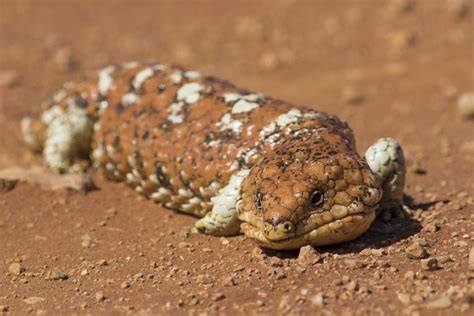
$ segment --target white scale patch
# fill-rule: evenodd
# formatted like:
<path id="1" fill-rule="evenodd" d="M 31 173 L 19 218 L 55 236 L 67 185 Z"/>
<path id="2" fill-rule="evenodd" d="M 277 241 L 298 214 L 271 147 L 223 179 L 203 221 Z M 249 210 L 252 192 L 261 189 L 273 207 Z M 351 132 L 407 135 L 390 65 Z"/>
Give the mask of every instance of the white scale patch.
<path id="1" fill-rule="evenodd" d="M 243 126 L 242 122 L 238 120 L 234 120 L 231 115 L 228 113 L 226 113 L 217 124 L 220 128 L 220 131 L 231 130 L 237 137 L 241 134 Z"/>
<path id="2" fill-rule="evenodd" d="M 293 123 L 297 122 L 298 120 L 302 115 L 301 111 L 297 109 L 292 109 L 286 113 L 281 115 L 277 118 L 276 123 L 281 127 L 283 127 Z"/>
<path id="3" fill-rule="evenodd" d="M 184 105 L 183 102 L 176 102 L 178 103 L 173 103 L 169 106 L 167 110 L 169 114 L 167 118 L 168 120 L 174 124 L 178 124 L 184 122 L 184 114 L 183 109 Z"/>
<path id="4" fill-rule="evenodd" d="M 177 92 L 177 100 L 179 101 L 183 101 L 189 104 L 192 104 L 198 101 L 200 97 L 200 93 L 205 87 L 199 83 L 195 82 L 191 82 L 193 83 L 188 83 L 183 85 Z"/>
<path id="5" fill-rule="evenodd" d="M 128 106 L 133 104 L 137 102 L 139 98 L 137 94 L 130 92 L 128 93 L 123 95 L 121 101 L 123 106 Z"/>
<path id="6" fill-rule="evenodd" d="M 263 127 L 259 134 L 260 141 L 266 141 L 272 143 L 276 142 L 281 136 L 278 132 L 283 128 L 293 123 L 296 123 L 300 117 L 304 116 L 303 115 L 300 110 L 296 109 L 292 109 L 285 113 L 280 115 L 272 122 Z"/>
<path id="7" fill-rule="evenodd" d="M 241 99 L 237 101 L 232 108 L 231 113 L 234 114 L 249 112 L 259 107 L 259 105 L 258 103 L 250 102 L 246 100 L 242 99 Z"/>
<path id="8" fill-rule="evenodd" d="M 143 84 L 146 80 L 153 76 L 156 71 L 163 71 L 165 70 L 165 66 L 161 64 L 157 64 L 146 68 L 137 73 L 134 78 L 132 84 L 135 90 L 139 90 Z"/>
<path id="9" fill-rule="evenodd" d="M 261 93 L 256 93 L 244 95 L 237 93 L 226 93 L 222 95 L 226 103 L 231 103 L 235 102 L 230 113 L 235 114 L 249 112 L 259 107 L 261 102 L 264 101 L 264 97 Z"/>
<path id="10" fill-rule="evenodd" d="M 179 84 L 181 83 L 183 79 L 183 75 L 181 71 L 174 71 L 174 72 L 170 74 L 169 79 L 175 84 Z"/>
<path id="11" fill-rule="evenodd" d="M 215 140 L 213 140 L 208 143 L 208 146 L 211 147 L 217 147 L 221 142 L 221 140 L 219 139 Z"/>
<path id="12" fill-rule="evenodd" d="M 137 73 L 133 80 L 132 84 L 135 90 L 138 90 L 147 79 L 153 76 L 154 72 L 149 66 L 148 68 L 146 68 Z"/>
<path id="13" fill-rule="evenodd" d="M 150 198 L 157 202 L 159 202 L 163 203 L 167 202 L 171 199 L 172 193 L 170 190 L 163 187 L 160 187 L 157 192 L 152 193 L 150 196 Z"/>
<path id="14" fill-rule="evenodd" d="M 98 88 L 99 92 L 103 95 L 107 95 L 108 90 L 109 90 L 113 83 L 112 73 L 114 72 L 115 68 L 114 66 L 108 66 L 100 71 L 99 73 Z"/>
<path id="15" fill-rule="evenodd" d="M 184 71 L 184 76 L 188 79 L 197 79 L 201 77 L 202 76 L 200 72 L 196 71 L 186 71 L 185 73 Z"/>

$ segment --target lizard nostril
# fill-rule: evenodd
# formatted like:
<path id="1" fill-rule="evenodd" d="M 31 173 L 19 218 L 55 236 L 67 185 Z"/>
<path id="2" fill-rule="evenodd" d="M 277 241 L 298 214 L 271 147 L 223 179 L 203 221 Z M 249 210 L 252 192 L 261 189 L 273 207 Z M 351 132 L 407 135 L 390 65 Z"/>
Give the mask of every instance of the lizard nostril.
<path id="1" fill-rule="evenodd" d="M 264 223 L 264 232 L 266 237 L 270 240 L 276 241 L 285 239 L 289 238 L 293 235 L 295 230 L 295 226 L 292 222 L 288 221 L 283 221 L 276 224 L 268 221 Z"/>

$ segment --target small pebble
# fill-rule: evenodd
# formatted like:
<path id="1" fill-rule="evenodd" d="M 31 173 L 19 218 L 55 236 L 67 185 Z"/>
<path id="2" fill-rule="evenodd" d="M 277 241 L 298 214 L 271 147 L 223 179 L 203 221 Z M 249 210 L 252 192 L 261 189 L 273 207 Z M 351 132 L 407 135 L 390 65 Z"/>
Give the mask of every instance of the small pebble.
<path id="1" fill-rule="evenodd" d="M 310 300 L 311 304 L 313 304 L 315 306 L 320 307 L 324 305 L 325 303 L 325 298 L 324 293 L 321 292 L 311 297 Z"/>
<path id="2" fill-rule="evenodd" d="M 47 272 L 46 279 L 49 280 L 66 280 L 68 279 L 68 275 L 63 270 L 59 269 L 54 269 Z"/>
<path id="3" fill-rule="evenodd" d="M 200 274 L 202 275 L 198 275 L 196 279 L 197 283 L 202 284 L 212 284 L 214 280 L 213 279 L 212 277 L 207 274 Z"/>
<path id="4" fill-rule="evenodd" d="M 397 297 L 400 302 L 405 305 L 409 305 L 411 302 L 411 296 L 407 293 L 397 293 Z"/>
<path id="5" fill-rule="evenodd" d="M 310 246 L 305 246 L 301 248 L 300 247 L 299 255 L 297 260 L 299 265 L 306 267 L 311 266 L 315 264 L 320 262 L 322 259 L 321 255 L 312 247 Z"/>
<path id="6" fill-rule="evenodd" d="M 474 92 L 467 92 L 469 93 L 464 93 L 460 95 L 457 101 L 457 107 L 458 111 L 463 118 L 468 119 L 474 119 Z"/>
<path id="7" fill-rule="evenodd" d="M 431 271 L 438 270 L 440 267 L 436 258 L 426 258 L 428 259 L 424 259 L 420 260 L 420 263 L 422 270 L 427 271 Z"/>
<path id="8" fill-rule="evenodd" d="M 451 300 L 448 296 L 444 295 L 443 295 L 426 304 L 425 307 L 429 309 L 441 309 L 448 308 L 452 305 L 452 301 Z"/>
<path id="9" fill-rule="evenodd" d="M 95 294 L 95 298 L 96 302 L 101 302 L 105 300 L 106 298 L 103 293 L 104 292 L 98 292 Z"/>
<path id="10" fill-rule="evenodd" d="M 18 73 L 12 70 L 5 70 L 7 71 L 0 72 L 0 88 L 9 88 L 13 87 L 19 83 L 19 77 Z"/>
<path id="11" fill-rule="evenodd" d="M 17 262 L 10 264 L 8 269 L 10 273 L 17 275 L 19 275 L 25 271 L 25 270 L 24 266 L 20 263 L 15 263 Z"/>
<path id="12" fill-rule="evenodd" d="M 344 102 L 345 103 L 354 105 L 362 103 L 364 101 L 364 97 L 363 94 L 354 88 L 350 87 L 346 88 L 342 91 L 342 98 Z"/>
<path id="13" fill-rule="evenodd" d="M 406 248 L 405 251 L 407 255 L 408 258 L 413 259 L 422 259 L 428 257 L 429 255 L 425 249 L 416 243 L 413 243 L 413 244 Z"/>
<path id="14" fill-rule="evenodd" d="M 54 59 L 54 64 L 55 62 L 57 68 L 62 71 L 70 71 L 74 69 L 76 64 L 75 60 L 70 49 L 67 47 L 63 47 L 59 49 L 55 52 Z"/>
<path id="15" fill-rule="evenodd" d="M 218 301 L 224 299 L 226 297 L 224 293 L 220 292 L 219 293 L 215 293 L 212 297 L 213 302 L 214 301 Z"/>

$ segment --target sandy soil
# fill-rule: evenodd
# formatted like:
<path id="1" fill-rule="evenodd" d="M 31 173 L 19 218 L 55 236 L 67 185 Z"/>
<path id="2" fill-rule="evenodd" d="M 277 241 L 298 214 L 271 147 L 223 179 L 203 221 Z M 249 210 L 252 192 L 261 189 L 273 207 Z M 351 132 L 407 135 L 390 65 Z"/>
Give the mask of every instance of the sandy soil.
<path id="1" fill-rule="evenodd" d="M 298 252 L 263 251 L 244 237 L 220 238 L 188 234 L 195 218 L 170 211 L 139 197 L 124 185 L 105 181 L 98 173 L 92 176 L 99 189 L 88 193 L 44 189 L 35 184 L 19 183 L 13 188 L 4 185 L 0 197 L 0 313 L 25 314 L 177 313 L 182 314 L 247 313 L 308 314 L 407 314 L 411 315 L 466 314 L 473 313 L 474 286 L 473 260 L 474 122 L 461 114 L 457 106 L 459 97 L 474 91 L 474 48 L 473 1 L 395 1 L 163 1 L 4 1 L 0 2 L 0 168 L 39 165 L 43 163 L 20 143 L 19 123 L 22 116 L 35 109 L 65 81 L 74 80 L 109 63 L 147 58 L 183 64 L 209 74 L 221 76 L 250 89 L 333 113 L 348 121 L 355 130 L 361 151 L 380 136 L 395 136 L 404 146 L 409 165 L 406 202 L 415 210 L 412 219 L 385 224 L 379 221 L 359 239 L 342 245 L 320 248 L 306 260 L 298 259 Z"/>

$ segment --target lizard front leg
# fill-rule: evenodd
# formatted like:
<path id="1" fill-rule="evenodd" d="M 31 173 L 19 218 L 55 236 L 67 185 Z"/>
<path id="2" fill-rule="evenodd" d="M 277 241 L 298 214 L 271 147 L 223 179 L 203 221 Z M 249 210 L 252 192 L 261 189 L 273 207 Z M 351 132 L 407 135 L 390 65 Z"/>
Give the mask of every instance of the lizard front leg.
<path id="1" fill-rule="evenodd" d="M 410 214 L 410 210 L 403 202 L 403 196 L 406 172 L 405 161 L 403 151 L 399 143 L 391 138 L 381 138 L 374 144 L 368 148 L 365 157 L 372 171 L 380 177 L 382 181 L 383 195 L 377 213 L 382 219 L 387 221 L 394 217 L 397 218 L 405 218 Z"/>
<path id="2" fill-rule="evenodd" d="M 211 199 L 213 206 L 212 210 L 201 219 L 196 222 L 194 230 L 198 232 L 212 235 L 225 236 L 234 235 L 240 233 L 240 224 L 241 222 L 238 217 L 238 208 L 241 197 L 241 184 L 244 178 L 248 175 L 249 171 L 248 169 L 243 169 L 232 176 L 228 184 L 220 190 L 216 196 Z"/>

